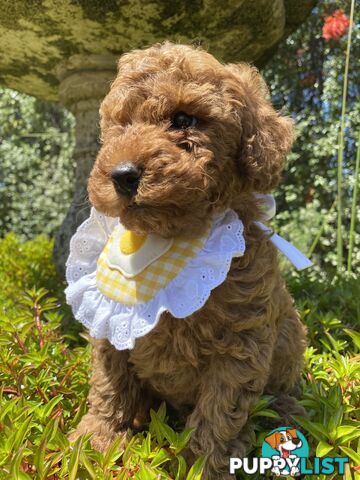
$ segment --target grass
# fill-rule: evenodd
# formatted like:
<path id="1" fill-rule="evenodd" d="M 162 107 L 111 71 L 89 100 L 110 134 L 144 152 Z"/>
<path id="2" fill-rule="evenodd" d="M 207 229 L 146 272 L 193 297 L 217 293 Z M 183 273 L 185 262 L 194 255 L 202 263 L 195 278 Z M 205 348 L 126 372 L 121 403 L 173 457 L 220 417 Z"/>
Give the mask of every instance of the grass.
<path id="1" fill-rule="evenodd" d="M 200 479 L 203 459 L 199 459 L 191 471 L 187 472 L 182 453 L 192 433 L 173 428 L 169 424 L 164 405 L 157 412 L 151 411 L 151 423 L 146 431 L 134 435 L 129 431 L 129 440 L 124 449 L 116 441 L 104 455 L 91 449 L 88 435 L 71 445 L 66 434 L 73 429 L 86 410 L 90 357 L 90 350 L 85 338 L 79 334 L 79 326 L 73 321 L 62 297 L 63 286 L 55 274 L 51 261 L 52 242 L 42 237 L 21 245 L 13 234 L 0 241 L 1 312 L 0 316 L 0 480 L 41 479 L 162 479 L 190 480 Z M 333 279 L 319 278 L 310 273 L 290 278 L 290 284 L 303 318 L 308 326 L 310 343 L 307 350 L 302 382 L 304 393 L 302 402 L 309 415 L 307 419 L 297 418 L 298 424 L 310 443 L 312 456 L 348 456 L 351 461 L 344 476 L 346 480 L 359 478 L 360 452 L 359 410 L 360 336 L 356 331 L 360 314 L 359 310 L 360 284 L 354 276 L 349 275 Z M 253 409 L 249 420 L 254 431 L 253 454 L 258 456 L 264 436 L 268 433 L 262 426 L 263 420 L 276 414 L 271 409 L 271 397 L 263 397 Z M 341 478 L 334 476 L 318 476 L 319 480 Z"/>

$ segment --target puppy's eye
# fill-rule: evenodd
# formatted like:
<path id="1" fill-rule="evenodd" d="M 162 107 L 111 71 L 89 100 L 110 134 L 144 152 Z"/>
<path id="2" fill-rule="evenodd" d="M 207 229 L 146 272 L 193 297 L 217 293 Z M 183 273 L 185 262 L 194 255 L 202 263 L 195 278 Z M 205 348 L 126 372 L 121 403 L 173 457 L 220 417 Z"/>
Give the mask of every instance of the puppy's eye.
<path id="1" fill-rule="evenodd" d="M 195 116 L 189 115 L 184 112 L 178 112 L 173 116 L 172 120 L 171 125 L 173 128 L 182 129 L 186 129 L 192 127 L 193 127 L 197 124 L 197 120 Z"/>

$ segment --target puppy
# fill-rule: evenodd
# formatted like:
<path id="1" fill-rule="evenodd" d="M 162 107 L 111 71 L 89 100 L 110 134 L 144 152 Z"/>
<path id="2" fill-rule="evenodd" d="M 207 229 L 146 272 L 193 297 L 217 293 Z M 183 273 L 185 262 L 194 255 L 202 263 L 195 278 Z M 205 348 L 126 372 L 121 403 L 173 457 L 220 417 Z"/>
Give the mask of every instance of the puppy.
<path id="1" fill-rule="evenodd" d="M 279 273 L 277 255 L 267 235 L 254 222 L 262 217 L 255 193 L 268 193 L 278 184 L 283 164 L 293 140 L 293 126 L 291 120 L 278 114 L 271 105 L 266 85 L 255 68 L 245 64 L 223 64 L 201 49 L 166 42 L 144 50 L 136 50 L 122 56 L 118 65 L 118 74 L 100 108 L 102 145 L 91 173 L 88 184 L 90 202 L 100 212 L 119 219 L 127 229 L 142 234 L 154 233 L 165 238 L 172 238 L 185 233 L 189 236 L 200 236 L 212 219 L 231 207 L 244 223 L 245 255 L 233 260 L 226 280 L 212 292 L 205 306 L 186 319 L 176 319 L 165 311 L 153 331 L 138 340 L 132 350 L 118 351 L 106 340 L 94 340 L 92 373 L 88 412 L 79 424 L 76 435 L 91 432 L 94 447 L 104 450 L 117 435 L 125 435 L 127 428 L 146 423 L 150 407 L 164 400 L 183 416 L 187 427 L 194 429 L 186 457 L 206 455 L 207 461 L 203 478 L 207 480 L 228 478 L 229 456 L 244 457 L 250 446 L 250 434 L 245 427 L 251 408 L 264 392 L 277 396 L 288 414 L 293 401 L 291 395 L 299 377 L 306 342 L 305 331 Z M 130 171 L 127 188 L 117 186 L 114 173 L 121 166 Z"/>

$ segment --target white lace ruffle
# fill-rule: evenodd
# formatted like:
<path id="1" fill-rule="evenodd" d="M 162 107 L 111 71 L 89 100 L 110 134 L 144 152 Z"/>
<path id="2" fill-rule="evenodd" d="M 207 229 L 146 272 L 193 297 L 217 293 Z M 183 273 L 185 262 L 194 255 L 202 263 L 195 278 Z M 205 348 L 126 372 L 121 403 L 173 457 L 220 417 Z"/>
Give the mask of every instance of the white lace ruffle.
<path id="1" fill-rule="evenodd" d="M 135 339 L 145 335 L 154 328 L 163 312 L 167 311 L 177 318 L 185 318 L 201 308 L 207 300 L 212 290 L 225 280 L 233 257 L 242 256 L 245 250 L 245 241 L 243 235 L 243 224 L 234 211 L 229 210 L 220 218 L 215 221 L 203 248 L 195 258 L 190 259 L 181 272 L 164 288 L 157 293 L 149 302 L 132 305 L 125 305 L 110 299 L 99 291 L 96 284 L 97 259 L 105 246 L 110 235 L 119 220 L 100 214 L 93 207 L 90 217 L 80 226 L 70 242 L 70 254 L 67 262 L 66 277 L 69 286 L 65 291 L 68 304 L 71 305 L 75 318 L 88 328 L 91 336 L 100 339 L 106 338 L 119 350 L 134 348 Z"/>

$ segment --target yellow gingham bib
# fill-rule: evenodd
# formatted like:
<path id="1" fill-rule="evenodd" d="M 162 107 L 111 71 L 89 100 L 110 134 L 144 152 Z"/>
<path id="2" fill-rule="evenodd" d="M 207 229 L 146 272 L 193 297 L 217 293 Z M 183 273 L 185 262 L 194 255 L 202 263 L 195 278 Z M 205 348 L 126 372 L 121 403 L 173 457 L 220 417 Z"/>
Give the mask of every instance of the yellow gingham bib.
<path id="1" fill-rule="evenodd" d="M 225 281 L 233 258 L 243 256 L 246 247 L 242 223 L 235 211 L 229 209 L 216 217 L 206 233 L 200 238 L 190 239 L 183 236 L 168 240 L 151 234 L 143 236 L 127 231 L 116 218 L 108 217 L 92 208 L 90 217 L 79 226 L 70 243 L 70 253 L 66 266 L 66 278 L 68 283 L 66 298 L 76 318 L 88 329 L 93 338 L 106 338 L 118 351 L 134 348 L 136 338 L 142 337 L 154 329 L 163 313 L 168 312 L 176 319 L 186 318 L 204 306 L 213 290 Z M 293 246 L 280 237 L 261 222 L 256 222 L 259 228 L 266 231 L 271 242 L 275 245 L 300 269 L 312 265 L 310 261 Z M 269 219 L 275 212 L 273 200 L 264 211 Z M 259 201 L 269 200 L 269 196 L 261 196 Z"/>
<path id="2" fill-rule="evenodd" d="M 109 298 L 121 303 L 130 305 L 147 302 L 154 297 L 156 293 L 167 285 L 176 277 L 190 259 L 194 258 L 202 248 L 209 234 L 208 229 L 201 238 L 188 239 L 182 236 L 169 240 L 164 239 L 155 235 L 148 235 L 142 239 L 135 236 L 135 247 L 128 249 L 125 240 L 131 233 L 120 224 L 113 231 L 104 249 L 100 255 L 97 263 L 96 280 L 98 289 Z"/>

